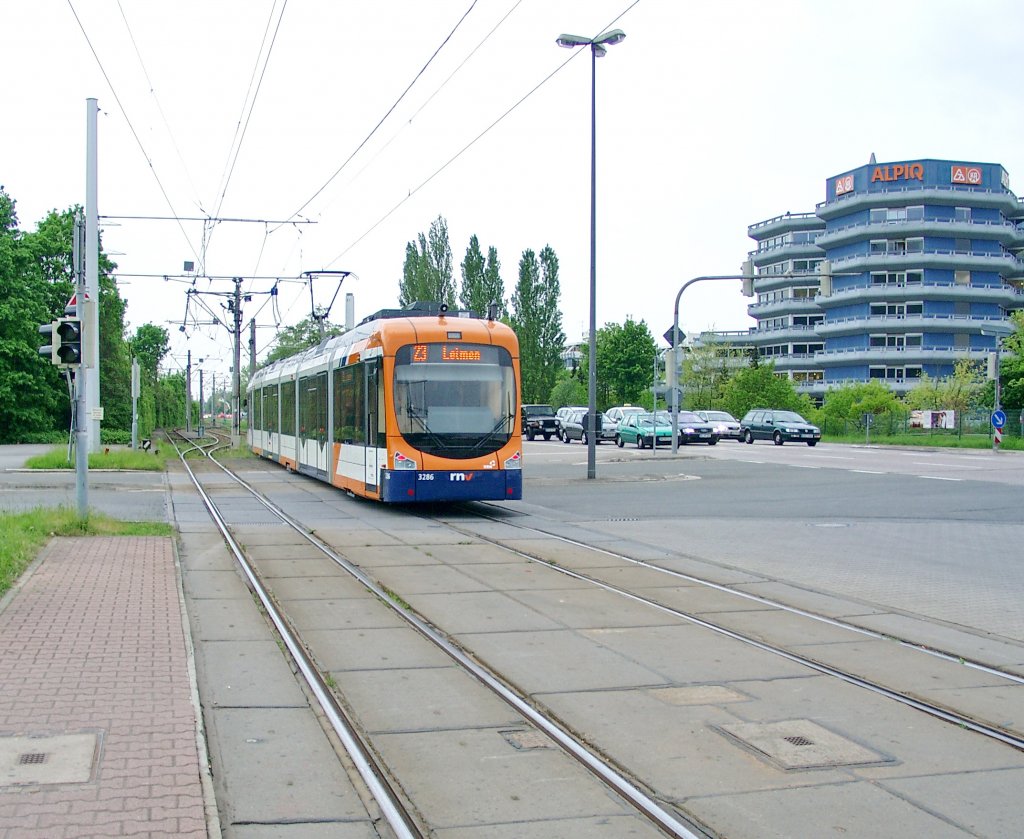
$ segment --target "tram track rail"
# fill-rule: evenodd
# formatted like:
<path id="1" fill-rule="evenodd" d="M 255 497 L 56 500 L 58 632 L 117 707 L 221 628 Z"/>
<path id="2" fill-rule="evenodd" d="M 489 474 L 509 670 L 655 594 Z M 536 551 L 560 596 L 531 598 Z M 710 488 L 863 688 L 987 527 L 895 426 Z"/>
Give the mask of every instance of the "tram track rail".
<path id="1" fill-rule="evenodd" d="M 420 634 L 547 736 L 566 754 L 570 756 L 667 835 L 681 839 L 704 839 L 709 835 L 700 825 L 690 823 L 658 801 L 609 759 L 584 742 L 558 721 L 542 712 L 522 693 L 465 651 L 420 616 L 396 603 L 394 594 L 333 548 L 253 486 L 213 457 L 219 443 L 202 449 L 203 454 L 272 514 L 350 575 Z M 182 462 L 213 520 L 298 667 L 303 678 L 358 768 L 360 774 L 397 836 L 424 836 L 386 779 L 386 768 L 380 765 L 307 653 L 300 639 L 265 586 L 212 499 L 179 451 Z"/>
<path id="2" fill-rule="evenodd" d="M 669 606 L 598 578 L 563 566 L 557 562 L 507 544 L 503 541 L 454 524 L 443 516 L 424 515 L 431 521 L 442 524 L 465 536 L 474 538 L 526 560 L 538 563 L 560 574 L 591 584 L 609 592 L 756 649 L 763 651 L 886 698 L 940 720 L 963 728 L 1024 752 L 1024 733 L 974 718 L 953 708 L 931 702 L 844 669 L 751 636 L 677 608 Z M 1024 676 L 968 659 L 957 654 L 930 648 L 779 602 L 670 569 L 611 550 L 507 519 L 472 511 L 476 518 L 554 540 L 609 557 L 687 582 L 705 587 L 873 639 L 896 643 L 904 648 L 1004 680 L 1012 685 L 1024 685 Z"/>

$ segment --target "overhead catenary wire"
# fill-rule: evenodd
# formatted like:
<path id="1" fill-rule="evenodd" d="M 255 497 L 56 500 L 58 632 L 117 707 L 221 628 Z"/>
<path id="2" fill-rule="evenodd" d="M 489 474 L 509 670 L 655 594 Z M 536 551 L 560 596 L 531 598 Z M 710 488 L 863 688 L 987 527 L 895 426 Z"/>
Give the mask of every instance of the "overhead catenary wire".
<path id="1" fill-rule="evenodd" d="M 324 191 L 341 173 L 384 123 L 402 101 L 470 14 L 479 0 L 473 0 L 464 14 L 399 96 L 369 133 L 359 144 L 356 148 L 327 180 L 301 205 L 289 216 L 289 220 L 296 217 Z"/>
<path id="2" fill-rule="evenodd" d="M 575 59 L 582 51 L 575 50 L 570 53 L 569 57 L 560 64 L 504 112 L 418 185 L 412 189 L 373 224 L 343 250 L 327 263 L 328 267 L 334 264 L 374 231 L 415 195 L 465 153 L 563 69 L 567 64 Z M 616 23 L 641 1 L 634 1 L 611 21 L 600 30 L 605 31 Z"/>
<path id="3" fill-rule="evenodd" d="M 198 262 L 200 258 L 182 224 L 178 219 L 178 215 L 149 155 L 124 106 L 76 10 L 71 0 L 67 0 L 68 5 L 81 31 L 103 77 L 123 116 L 150 170 L 165 201 L 173 216 L 178 222 L 178 226 L 189 248 Z"/>

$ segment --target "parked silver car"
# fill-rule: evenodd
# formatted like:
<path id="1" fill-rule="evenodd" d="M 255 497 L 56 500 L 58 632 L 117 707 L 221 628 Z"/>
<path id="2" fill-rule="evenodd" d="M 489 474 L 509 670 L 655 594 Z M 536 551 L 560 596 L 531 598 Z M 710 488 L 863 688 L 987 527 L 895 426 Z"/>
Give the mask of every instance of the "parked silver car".
<path id="1" fill-rule="evenodd" d="M 699 410 L 694 412 L 703 420 L 710 423 L 714 428 L 719 439 L 733 439 L 739 442 L 744 438 L 741 425 L 737 419 L 727 412 L 716 410 Z"/>
<path id="2" fill-rule="evenodd" d="M 561 423 L 560 437 L 564 443 L 569 443 L 575 439 L 579 439 L 584 445 L 588 443 L 587 427 L 589 423 L 586 410 L 575 412 Z M 616 432 L 616 424 L 612 423 L 602 414 L 598 412 L 596 421 L 597 435 L 594 444 L 599 444 L 604 441 L 614 441 Z"/>

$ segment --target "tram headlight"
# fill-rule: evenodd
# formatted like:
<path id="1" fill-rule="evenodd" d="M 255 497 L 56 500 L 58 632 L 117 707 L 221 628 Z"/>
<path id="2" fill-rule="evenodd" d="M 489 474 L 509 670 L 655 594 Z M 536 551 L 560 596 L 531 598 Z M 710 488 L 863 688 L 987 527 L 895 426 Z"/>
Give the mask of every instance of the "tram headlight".
<path id="1" fill-rule="evenodd" d="M 518 450 L 509 458 L 505 460 L 503 465 L 506 470 L 517 469 L 522 469 L 522 458 L 521 454 Z"/>
<path id="2" fill-rule="evenodd" d="M 394 459 L 394 470 L 416 470 L 417 466 L 416 461 L 399 452 L 395 452 Z"/>

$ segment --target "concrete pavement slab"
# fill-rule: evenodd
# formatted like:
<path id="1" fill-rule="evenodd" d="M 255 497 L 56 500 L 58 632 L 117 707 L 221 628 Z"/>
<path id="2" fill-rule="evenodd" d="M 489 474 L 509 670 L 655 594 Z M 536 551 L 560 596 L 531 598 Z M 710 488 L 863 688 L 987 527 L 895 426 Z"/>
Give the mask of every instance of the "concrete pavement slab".
<path id="1" fill-rule="evenodd" d="M 213 712 L 213 725 L 217 733 L 216 757 L 223 770 L 217 777 L 218 786 L 227 794 L 220 796 L 227 811 L 222 818 L 230 836 L 236 824 L 247 825 L 255 823 L 292 825 L 335 823 L 343 825 L 368 823 L 369 817 L 361 800 L 340 765 L 323 731 L 305 709 L 255 707 L 222 709 Z"/>
<path id="2" fill-rule="evenodd" d="M 666 679 L 658 672 L 585 637 L 580 633 L 570 630 L 554 631 L 529 631 L 509 633 L 472 633 L 459 636 L 458 640 L 507 678 L 521 686 L 531 693 L 561 692 L 577 690 L 597 690 L 640 685 L 666 685 Z"/>
<path id="3" fill-rule="evenodd" d="M 397 628 L 406 626 L 406 622 L 392 610 L 375 598 L 367 598 L 350 597 L 341 599 L 300 599 L 282 600 L 281 603 L 293 624 L 303 632 L 315 630 L 372 628 L 387 627 Z"/>
<path id="4" fill-rule="evenodd" d="M 459 594 L 417 594 L 408 596 L 409 603 L 419 612 L 429 616 L 432 621 L 449 633 L 460 634 L 561 629 L 560 624 L 507 594 L 491 591 L 478 591 Z"/>
<path id="5" fill-rule="evenodd" d="M 395 668 L 402 669 L 440 667 L 450 667 L 451 659 L 413 630 L 408 628 L 379 628 L 365 627 L 351 630 L 310 630 L 305 636 L 320 667 L 332 671 Z"/>
<path id="6" fill-rule="evenodd" d="M 266 621 L 255 608 L 240 608 L 239 601 L 228 599 L 196 599 L 191 601 L 189 611 L 193 639 L 200 641 L 225 641 L 258 640 L 266 637 L 268 629 Z"/>
<path id="7" fill-rule="evenodd" d="M 476 679 L 460 669 L 450 667 L 347 671 L 343 673 L 336 671 L 341 690 L 351 706 L 358 709 L 362 726 L 371 732 L 426 731 L 445 729 L 526 726 L 525 720 L 507 704 L 481 685 Z"/>
<path id="8" fill-rule="evenodd" d="M 204 705 L 215 708 L 230 707 L 263 707 L 269 705 L 284 707 L 307 707 L 307 701 L 278 647 L 271 639 L 251 641 L 208 641 L 197 649 L 197 665 L 206 686 L 203 697 Z"/>

